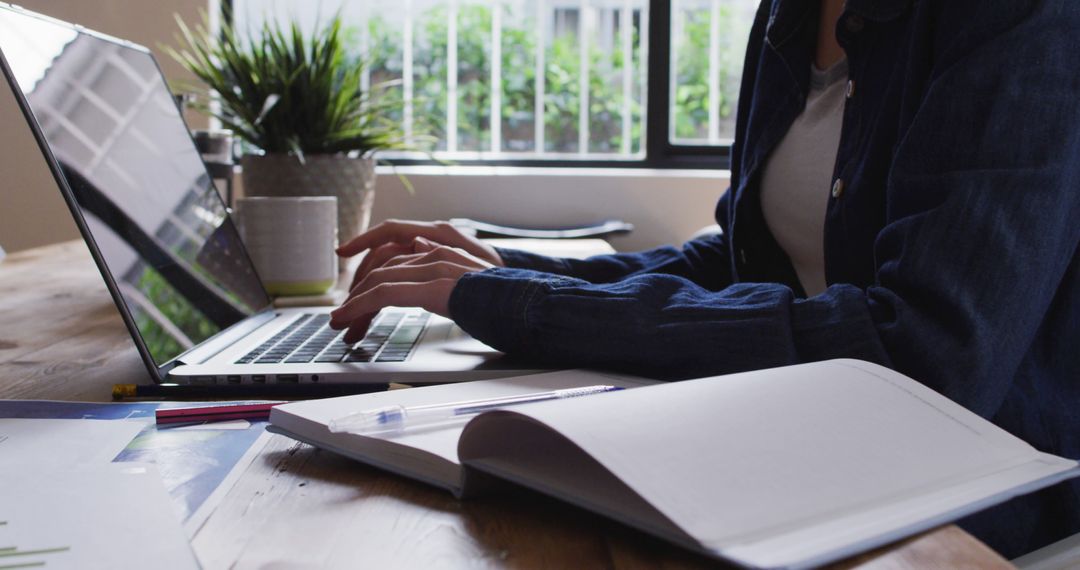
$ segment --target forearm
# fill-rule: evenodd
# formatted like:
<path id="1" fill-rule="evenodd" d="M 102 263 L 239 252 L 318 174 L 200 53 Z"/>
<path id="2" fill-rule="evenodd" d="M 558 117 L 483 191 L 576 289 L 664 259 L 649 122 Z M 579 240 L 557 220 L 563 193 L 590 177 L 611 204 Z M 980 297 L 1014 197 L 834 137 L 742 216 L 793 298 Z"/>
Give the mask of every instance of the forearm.
<path id="1" fill-rule="evenodd" d="M 450 313 L 466 331 L 498 349 L 555 366 L 612 368 L 650 377 L 676 379 L 711 375 L 838 357 L 858 358 L 887 364 L 890 360 L 876 333 L 863 293 L 852 287 L 834 287 L 830 294 L 801 300 L 786 286 L 767 284 L 735 285 L 715 293 L 677 276 L 643 275 L 612 284 L 599 284 L 527 271 L 502 269 L 464 276 L 451 296 Z"/>
<path id="2" fill-rule="evenodd" d="M 680 248 L 668 246 L 640 252 L 602 255 L 581 259 L 549 257 L 511 249 L 498 249 L 506 268 L 529 270 L 580 279 L 593 283 L 609 283 L 633 276 L 654 273 L 681 276 L 710 289 L 719 289 L 732 283 L 725 240 L 722 235 L 713 235 L 688 242 Z"/>

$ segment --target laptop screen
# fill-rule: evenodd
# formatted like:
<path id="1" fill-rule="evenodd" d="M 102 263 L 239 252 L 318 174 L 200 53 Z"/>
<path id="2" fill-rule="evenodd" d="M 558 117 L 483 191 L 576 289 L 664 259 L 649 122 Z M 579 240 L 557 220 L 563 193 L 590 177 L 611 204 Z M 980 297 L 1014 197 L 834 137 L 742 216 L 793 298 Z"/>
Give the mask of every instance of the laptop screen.
<path id="1" fill-rule="evenodd" d="M 159 367 L 220 331 L 269 306 L 269 300 L 240 241 L 239 235 L 210 179 L 156 62 L 146 50 L 99 37 L 72 27 L 0 6 L 0 49 L 8 65 L 14 89 L 21 92 L 79 207 L 87 229 L 117 287 L 123 306 Z"/>

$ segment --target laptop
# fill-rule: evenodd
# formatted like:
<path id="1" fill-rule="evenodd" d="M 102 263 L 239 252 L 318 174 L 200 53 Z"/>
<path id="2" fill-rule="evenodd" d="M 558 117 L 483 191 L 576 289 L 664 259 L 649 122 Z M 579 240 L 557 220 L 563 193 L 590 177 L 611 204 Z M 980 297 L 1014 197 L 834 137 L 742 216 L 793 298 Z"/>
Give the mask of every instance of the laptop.
<path id="1" fill-rule="evenodd" d="M 346 346 L 341 333 L 328 328 L 330 307 L 275 309 L 256 272 L 227 209 L 210 178 L 155 59 L 146 48 L 0 2 L 0 64 L 63 195 L 151 375 L 158 382 L 197 384 L 449 382 L 528 374 L 538 370 L 518 367 L 493 349 L 470 337 L 448 319 L 414 308 L 388 308 L 379 314 L 362 342 Z"/>

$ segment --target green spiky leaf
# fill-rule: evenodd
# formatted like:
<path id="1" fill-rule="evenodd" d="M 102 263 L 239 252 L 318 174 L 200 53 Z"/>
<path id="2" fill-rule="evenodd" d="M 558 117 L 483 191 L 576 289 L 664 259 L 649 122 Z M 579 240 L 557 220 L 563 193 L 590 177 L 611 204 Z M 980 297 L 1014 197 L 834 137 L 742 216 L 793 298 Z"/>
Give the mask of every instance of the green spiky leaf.
<path id="1" fill-rule="evenodd" d="M 325 25 L 307 35 L 295 22 L 285 26 L 275 21 L 266 23 L 259 29 L 242 33 L 227 23 L 217 35 L 210 33 L 205 14 L 202 24 L 192 29 L 177 16 L 181 49 L 164 48 L 172 57 L 211 89 L 219 103 L 219 110 L 203 104 L 199 109 L 217 118 L 243 141 L 268 153 L 292 153 L 301 158 L 313 154 L 354 153 L 366 155 L 383 150 L 417 150 L 406 139 L 399 125 L 388 119 L 400 104 L 383 97 L 389 85 L 374 85 L 368 90 L 363 89 L 364 62 L 348 57 L 344 43 L 340 16 L 335 16 Z M 421 135 L 413 141 L 429 140 Z"/>

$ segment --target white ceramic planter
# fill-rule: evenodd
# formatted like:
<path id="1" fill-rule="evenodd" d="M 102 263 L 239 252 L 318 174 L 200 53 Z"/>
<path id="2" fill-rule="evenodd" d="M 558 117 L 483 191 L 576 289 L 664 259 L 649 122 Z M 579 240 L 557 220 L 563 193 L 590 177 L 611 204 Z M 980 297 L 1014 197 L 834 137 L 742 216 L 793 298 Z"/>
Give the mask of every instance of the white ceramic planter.
<path id="1" fill-rule="evenodd" d="M 335 196 L 338 202 L 338 237 L 340 242 L 345 242 L 366 230 L 369 226 L 375 193 L 375 159 L 369 158 L 350 157 L 343 154 L 323 155 L 306 155 L 303 165 L 295 155 L 270 154 L 266 155 L 244 155 L 241 160 L 244 196 Z"/>

